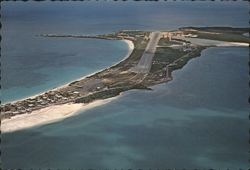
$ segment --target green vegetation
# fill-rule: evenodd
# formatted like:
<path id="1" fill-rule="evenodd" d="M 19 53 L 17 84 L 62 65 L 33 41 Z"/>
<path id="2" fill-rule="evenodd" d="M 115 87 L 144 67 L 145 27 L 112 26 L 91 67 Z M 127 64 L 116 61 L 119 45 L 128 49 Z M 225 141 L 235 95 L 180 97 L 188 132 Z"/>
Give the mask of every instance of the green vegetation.
<path id="1" fill-rule="evenodd" d="M 118 67 L 116 66 L 121 67 L 122 67 L 121 71 L 124 71 L 129 69 L 130 67 L 131 69 L 131 64 L 136 64 L 140 59 L 142 55 L 143 54 L 148 42 L 148 40 L 144 40 L 144 38 L 140 37 L 138 39 L 137 37 L 135 41 L 133 41 L 134 45 L 134 49 L 133 51 L 127 60 L 125 60 L 116 65 L 110 68 Z"/>
<path id="2" fill-rule="evenodd" d="M 18 102 L 14 104 L 8 104 L 0 109 L 5 112 L 2 117 L 10 117 L 16 114 L 21 114 L 43 108 L 53 104 L 61 104 L 70 102 L 81 103 L 89 103 L 95 100 L 101 99 L 105 99 L 116 96 L 125 91 L 133 89 L 140 89 L 151 90 L 148 87 L 171 80 L 171 74 L 173 71 L 181 68 L 192 58 L 200 56 L 201 51 L 210 46 L 200 46 L 193 44 L 186 40 L 176 39 L 179 36 L 183 36 L 180 38 L 185 38 L 183 35 L 191 34 L 198 35 L 198 38 L 236 42 L 243 42 L 248 43 L 250 42 L 249 38 L 242 35 L 244 33 L 249 32 L 248 28 L 213 27 L 197 28 L 193 27 L 188 27 L 184 28 L 180 28 L 181 32 L 177 30 L 178 36 L 172 36 L 170 41 L 166 38 L 161 38 L 153 58 L 151 69 L 149 73 L 139 72 L 134 72 L 130 69 L 137 65 L 142 56 L 149 41 L 149 36 L 150 32 L 140 31 L 120 31 L 116 33 L 92 36 L 93 35 L 71 35 L 43 34 L 40 36 L 49 37 L 60 37 L 83 38 L 91 38 L 111 40 L 118 40 L 127 39 L 133 41 L 134 45 L 134 50 L 128 58 L 117 64 L 111 67 L 80 80 L 72 82 L 67 87 L 54 91 L 47 92 L 33 99 L 29 99 Z M 162 69 L 168 64 L 168 78 L 165 77 L 167 72 Z"/>
<path id="3" fill-rule="evenodd" d="M 95 36 L 95 38 L 102 39 L 119 39 L 117 40 L 122 39 L 118 37 L 114 34 L 105 34 L 103 35 L 99 35 Z"/>
<path id="4" fill-rule="evenodd" d="M 248 32 L 249 32 L 249 28 L 241 28 L 225 27 L 182 27 L 184 28 L 180 28 L 180 30 L 188 29 L 192 29 L 200 31 L 214 32 L 219 33 L 226 33 L 241 34 Z"/>
<path id="5" fill-rule="evenodd" d="M 117 96 L 122 92 L 127 91 L 131 89 L 142 89 L 151 90 L 151 89 L 147 87 L 142 84 L 135 84 L 137 85 L 130 86 L 126 86 L 118 88 L 110 89 L 94 93 L 90 95 L 79 98 L 75 100 L 75 103 L 89 103 L 95 100 L 105 99 Z"/>
<path id="6" fill-rule="evenodd" d="M 199 35 L 198 36 L 198 38 L 209 39 L 214 40 L 227 41 L 232 42 L 236 42 L 249 43 L 250 42 L 249 38 L 239 34 L 235 34 L 225 33 L 217 34 L 201 33 L 199 32 L 195 34 Z"/>
<path id="7" fill-rule="evenodd" d="M 161 46 L 169 46 L 174 44 L 179 45 L 183 44 L 180 42 L 174 41 L 176 42 L 171 41 L 171 43 L 168 39 L 164 38 L 161 38 L 159 41 L 158 45 Z"/>
<path id="8" fill-rule="evenodd" d="M 156 51 L 155 56 L 153 62 L 153 64 L 150 71 L 152 73 L 154 73 L 160 70 L 161 72 L 166 65 L 167 64 L 171 63 L 180 58 L 186 54 L 187 54 L 187 52 L 183 52 L 182 50 L 170 48 L 171 47 L 158 47 Z"/>
<path id="9" fill-rule="evenodd" d="M 175 63 L 169 66 L 169 72 L 172 73 L 172 71 L 179 69 L 180 69 L 192 58 L 193 58 L 197 57 L 201 55 L 201 51 L 205 49 L 207 47 L 200 47 L 202 46 L 198 47 L 193 51 L 187 54 L 180 58 L 181 59 L 175 62 Z"/>
<path id="10" fill-rule="evenodd" d="M 126 30 L 128 31 L 125 30 L 123 31 L 122 32 L 128 35 L 133 37 L 142 36 L 149 35 L 149 32 L 141 31 L 137 30 L 139 31 Z"/>
<path id="11" fill-rule="evenodd" d="M 185 34 L 189 34 L 189 33 L 198 35 L 198 38 L 216 40 L 232 42 L 235 42 L 250 43 L 250 41 L 249 37 L 247 37 L 241 34 L 248 32 L 250 30 L 247 28 L 240 28 L 222 27 L 206 27 L 202 28 L 190 27 L 186 27 L 184 28 L 179 29 L 183 31 L 184 31 Z M 190 30 L 191 29 L 193 30 Z"/>
<path id="12" fill-rule="evenodd" d="M 75 100 L 75 103 L 89 103 L 95 100 L 100 99 L 105 99 L 117 96 L 118 95 L 123 91 L 129 90 L 129 88 L 125 88 L 126 87 L 122 88 L 119 88 L 107 90 L 99 92 L 97 92 L 93 94 L 83 97 L 79 98 Z"/>
<path id="13" fill-rule="evenodd" d="M 178 49 L 174 49 L 169 47 L 158 47 L 156 52 L 150 72 L 147 77 L 143 82 L 143 84 L 150 86 L 164 82 L 167 79 L 164 79 L 164 72 L 163 70 L 166 65 L 168 65 L 168 73 L 169 79 L 167 80 L 171 80 L 172 75 L 171 77 L 173 71 L 179 69 L 180 69 L 192 58 L 200 56 L 201 51 L 207 47 L 198 46 L 192 47 L 192 51 L 183 51 L 183 49 L 182 48 Z"/>

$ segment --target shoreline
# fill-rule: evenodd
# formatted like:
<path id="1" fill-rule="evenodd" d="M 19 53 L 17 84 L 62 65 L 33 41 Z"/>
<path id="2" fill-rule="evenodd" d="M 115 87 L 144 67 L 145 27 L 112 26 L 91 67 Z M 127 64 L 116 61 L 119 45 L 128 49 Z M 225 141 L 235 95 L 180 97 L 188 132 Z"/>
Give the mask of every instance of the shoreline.
<path id="1" fill-rule="evenodd" d="M 216 46 L 219 47 L 248 47 L 249 45 L 249 43 L 245 43 L 235 42 L 225 42 Z"/>
<path id="2" fill-rule="evenodd" d="M 65 119 L 71 116 L 74 116 L 78 114 L 78 112 L 83 112 L 98 106 L 104 105 L 116 99 L 122 95 L 122 92 L 120 95 L 113 97 L 105 99 L 96 100 L 92 102 L 86 104 L 76 103 L 70 103 L 57 105 L 53 105 L 42 109 L 33 111 L 33 112 L 20 115 L 17 115 L 9 119 L 5 119 L 1 121 L 1 131 L 4 133 L 9 133 L 20 130 L 24 130 L 24 129 L 36 127 L 44 125 L 51 123 L 54 123 Z M 125 42 L 126 42 L 129 48 L 129 50 L 126 56 L 119 62 L 107 68 L 113 67 L 128 58 L 132 52 L 134 48 L 134 45 L 132 41 L 128 40 L 121 40 Z M 232 45 L 227 47 L 229 47 L 236 46 L 242 46 L 237 43 L 225 42 L 225 44 L 229 44 Z M 97 71 L 89 75 L 87 75 L 83 77 L 76 80 L 74 81 L 80 80 L 97 73 L 101 71 Z M 70 84 L 70 83 L 58 87 L 51 90 L 57 90 L 66 86 Z M 220 47 L 224 47 L 226 46 L 222 46 L 216 45 L 215 48 Z M 31 98 L 39 95 L 41 94 L 38 94 L 31 97 L 28 98 Z M 41 93 L 42 94 L 46 92 Z"/>
<path id="3" fill-rule="evenodd" d="M 1 130 L 3 133 L 7 133 L 16 131 L 33 127 L 47 124 L 59 121 L 76 114 L 80 111 L 85 111 L 89 109 L 93 108 L 97 106 L 103 105 L 115 99 L 120 95 L 114 97 L 106 99 L 101 100 L 97 100 L 87 104 L 82 104 L 70 103 L 58 105 L 54 105 L 34 111 L 30 113 L 26 113 L 21 115 L 17 115 L 12 117 L 8 119 L 1 120 Z M 107 68 L 103 69 L 82 77 L 69 83 L 63 85 L 48 91 L 54 91 L 67 86 L 71 83 L 85 78 L 93 75 L 104 70 L 114 66 L 120 63 L 125 60 L 130 56 L 134 49 L 134 45 L 132 41 L 128 40 L 120 40 L 123 41 L 127 44 L 128 48 L 128 52 L 124 58 L 117 63 Z M 43 94 L 47 92 L 47 91 L 40 93 L 26 98 L 11 102 L 12 103 L 13 103 L 26 99 L 31 98 L 31 99 Z"/>
<path id="4" fill-rule="evenodd" d="M 4 133 L 9 133 L 30 128 L 38 127 L 44 125 L 61 121 L 69 117 L 77 115 L 80 112 L 84 112 L 90 109 L 94 108 L 98 106 L 104 105 L 114 100 L 120 96 L 118 96 L 110 98 L 101 100 L 97 100 L 93 102 L 86 104 L 66 103 L 68 104 L 56 105 L 51 106 L 38 110 L 34 111 L 30 113 L 26 113 L 21 115 L 17 115 L 13 117 L 10 119 L 5 119 L 1 121 L 1 132 Z"/>
<path id="5" fill-rule="evenodd" d="M 235 42 L 226 41 L 214 40 L 199 38 L 183 38 L 183 39 L 191 42 L 192 44 L 204 46 L 209 46 L 226 47 L 248 47 L 249 45 L 249 43 Z"/>
<path id="6" fill-rule="evenodd" d="M 116 65 L 117 65 L 128 58 L 130 56 L 134 49 L 134 43 L 130 40 L 125 39 L 123 40 L 113 40 L 116 41 L 122 41 L 126 43 L 128 47 L 128 51 L 125 57 L 123 58 L 118 62 L 106 68 L 98 70 L 94 72 L 79 78 L 66 83 L 67 84 L 60 85 L 57 87 L 53 87 L 55 88 L 49 89 L 47 90 L 30 96 L 15 100 L 10 102 L 3 103 L 1 104 L 5 104 L 9 103 L 13 104 L 20 101 L 28 99 L 32 99 L 49 91 L 55 91 L 62 88 L 66 87 L 73 82 L 81 80 L 94 75 L 98 73 L 104 71 L 102 70 L 108 69 Z"/>
<path id="7" fill-rule="evenodd" d="M 75 103 L 72 103 L 72 99 L 65 104 L 60 103 L 49 106 L 32 111 L 32 112 L 14 116 L 2 121 L 3 132 L 12 132 L 18 130 L 34 127 L 35 126 L 47 124 L 52 122 L 56 122 L 64 119 L 70 116 L 77 114 L 80 110 L 84 112 L 85 110 L 93 108 L 97 106 L 105 104 L 121 95 L 120 93 L 123 93 L 131 88 L 118 88 L 105 92 L 101 93 L 88 97 L 83 96 L 80 100 Z M 200 50 L 202 51 L 203 48 L 215 47 L 219 47 L 248 46 L 248 43 L 233 42 L 227 41 L 222 41 L 206 39 L 194 38 L 187 38 L 183 37 L 183 40 L 189 40 L 191 44 L 199 46 L 191 50 L 191 58 L 195 56 L 192 55 L 198 55 Z M 99 73 L 107 71 L 107 69 L 117 66 L 119 69 L 119 64 L 135 54 L 131 52 L 135 49 L 134 41 L 132 41 L 125 38 L 118 41 L 123 41 L 127 44 L 128 48 L 127 54 L 121 61 L 101 70 L 97 71 L 93 73 L 79 78 L 75 80 L 65 84 L 35 95 L 26 98 L 28 99 L 32 99 L 40 95 L 46 94 L 46 92 L 56 91 L 61 90 L 68 86 L 76 81 L 80 81 L 91 76 L 94 76 Z M 163 82 L 156 79 L 156 80 L 151 77 L 146 84 L 150 85 L 150 81 L 155 80 L 158 84 Z M 176 53 L 178 59 L 173 63 L 181 61 L 178 57 L 180 53 Z M 124 82 L 127 82 L 127 77 L 131 76 L 125 75 L 123 78 L 125 77 Z M 121 75 L 114 74 L 112 76 L 119 76 Z M 12 103 L 23 100 L 25 99 L 14 101 Z M 182 66 L 183 62 L 178 65 Z M 134 83 L 138 83 L 137 79 Z M 82 105 L 82 102 L 87 103 Z M 141 88 L 140 86 L 136 88 Z M 128 66 L 131 67 L 131 64 Z M 173 69 L 179 69 L 178 68 Z"/>

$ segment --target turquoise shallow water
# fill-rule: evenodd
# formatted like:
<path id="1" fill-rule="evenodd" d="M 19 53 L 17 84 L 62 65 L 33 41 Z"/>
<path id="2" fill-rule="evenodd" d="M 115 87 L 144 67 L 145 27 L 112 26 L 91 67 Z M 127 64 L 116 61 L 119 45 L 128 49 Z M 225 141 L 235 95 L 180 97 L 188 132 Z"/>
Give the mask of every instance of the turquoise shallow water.
<path id="1" fill-rule="evenodd" d="M 248 48 L 211 48 L 203 52 L 201 57 L 191 60 L 183 69 L 174 72 L 174 80 L 167 84 L 158 85 L 153 87 L 153 91 L 132 90 L 123 94 L 117 99 L 107 104 L 81 113 L 60 122 L 2 135 L 2 157 L 5 167 L 14 168 L 32 168 L 36 167 L 45 168 L 105 168 L 134 168 L 199 168 L 228 168 L 232 169 L 248 167 L 248 117 L 249 109 L 247 100 L 249 92 L 248 85 Z"/>
<path id="2" fill-rule="evenodd" d="M 105 2 L 101 3 L 92 1 L 89 2 L 2 2 L 1 17 L 2 26 L 1 33 L 2 37 L 1 46 L 2 61 L 1 99 L 3 103 L 15 100 L 42 92 L 111 65 L 120 60 L 126 55 L 127 46 L 121 42 L 116 42 L 96 40 L 62 39 L 56 39 L 36 37 L 36 35 L 50 33 L 73 34 L 96 34 L 116 32 L 122 29 L 157 30 L 167 30 L 176 29 L 182 26 L 235 26 L 248 27 L 247 17 L 248 13 L 247 2 L 235 3 L 215 2 L 211 3 L 207 2 L 196 2 L 195 4 L 186 2 L 156 2 L 141 3 L 133 2 L 129 3 L 115 2 Z"/>
<path id="3" fill-rule="evenodd" d="M 128 51 L 128 46 L 125 42 L 119 41 L 95 40 L 69 39 L 53 39 L 35 38 L 31 37 L 31 42 L 35 46 L 30 49 L 28 44 L 23 44 L 11 51 L 7 51 L 3 50 L 3 55 L 9 57 L 2 57 L 2 70 L 3 74 L 2 79 L 2 85 L 3 89 L 1 90 L 3 103 L 27 97 L 59 86 L 102 69 L 106 68 L 116 63 L 117 63 L 125 57 Z M 26 49 L 28 50 L 21 50 Z"/>
<path id="4" fill-rule="evenodd" d="M 183 69 L 174 72 L 174 80 L 168 83 L 155 86 L 152 91 L 143 91 L 133 90 L 125 93 L 110 103 L 84 112 L 60 122 L 2 135 L 1 152 L 2 163 L 5 168 L 18 168 L 22 169 L 39 168 L 67 169 L 94 168 L 145 168 L 184 168 L 188 169 L 228 168 L 233 169 L 246 168 L 248 164 L 248 120 L 249 106 L 247 100 L 249 95 L 248 82 L 248 48 L 212 48 L 202 52 L 202 57 L 191 60 Z M 93 34 L 112 32 L 123 29 L 162 30 L 176 29 L 181 26 L 223 26 L 248 27 L 248 2 L 175 2 L 168 3 L 164 2 L 132 3 L 113 2 L 101 3 L 92 1 L 84 3 L 76 2 L 1 2 L 2 42 L 1 59 L 2 65 L 1 72 L 2 100 L 8 101 L 35 94 L 111 65 L 124 57 L 127 52 L 127 46 L 123 42 L 71 39 L 46 39 L 35 36 L 42 33 Z"/>

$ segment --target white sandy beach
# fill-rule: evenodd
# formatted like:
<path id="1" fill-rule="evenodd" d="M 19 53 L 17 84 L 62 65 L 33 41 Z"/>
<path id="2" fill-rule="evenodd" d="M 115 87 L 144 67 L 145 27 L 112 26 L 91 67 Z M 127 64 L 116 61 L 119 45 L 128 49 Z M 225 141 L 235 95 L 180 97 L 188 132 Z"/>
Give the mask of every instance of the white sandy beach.
<path id="1" fill-rule="evenodd" d="M 88 104 L 77 104 L 71 103 L 67 104 L 50 106 L 39 110 L 34 111 L 28 114 L 29 113 L 14 116 L 10 119 L 6 119 L 1 121 L 1 130 L 3 133 L 10 132 L 42 125 L 62 120 L 77 113 L 79 111 L 85 111 L 85 110 L 93 108 L 97 106 L 105 104 L 116 98 L 117 97 L 101 100 L 98 100 Z M 129 48 L 128 52 L 126 56 L 122 61 L 128 58 L 132 52 L 134 48 L 134 45 L 132 41 L 126 40 L 122 40 L 127 43 Z M 56 88 L 52 90 L 55 90 L 67 86 L 68 84 Z M 43 94 L 43 93 L 32 96 L 27 98 L 33 98 L 39 95 Z M 91 75 L 88 75 L 78 79 L 79 80 L 80 80 L 89 76 Z M 90 74 L 92 75 L 97 73 L 97 72 Z"/>
<path id="2" fill-rule="evenodd" d="M 118 64 L 128 58 L 134 49 L 134 45 L 132 41 L 128 40 L 121 40 L 127 43 L 128 47 L 128 52 L 126 56 L 121 60 L 117 63 L 113 65 L 112 65 L 109 67 L 107 68 L 110 68 Z M 52 88 L 52 92 L 53 90 L 57 90 L 61 88 L 63 88 L 67 86 L 71 83 L 75 81 L 77 81 L 81 80 L 85 78 L 93 75 L 104 70 L 104 69 L 100 70 L 99 70 L 95 72 L 88 75 L 84 76 L 80 78 L 70 82 L 66 84 L 53 89 Z M 34 95 L 37 96 L 39 95 Z M 41 94 L 43 94 L 42 92 Z"/>
<path id="3" fill-rule="evenodd" d="M 185 40 L 189 41 L 193 44 L 205 46 L 211 46 L 226 47 L 240 46 L 244 46 L 246 47 L 250 45 L 247 43 L 234 42 L 230 42 L 215 40 L 204 39 L 198 38 L 182 38 Z"/>
<path id="4" fill-rule="evenodd" d="M 90 74 L 79 78 L 75 80 L 71 81 L 70 82 L 63 85 L 57 87 L 50 90 L 45 91 L 31 96 L 27 97 L 17 100 L 15 100 L 9 103 L 13 103 L 27 99 L 31 98 L 29 99 L 31 99 L 43 94 L 48 91 L 53 91 L 57 90 L 61 88 L 63 88 L 67 86 L 71 83 L 75 81 L 78 81 L 90 76 L 91 76 L 99 72 L 103 71 L 103 69 L 101 70 L 99 70 Z M 109 68 L 114 66 L 118 64 L 128 58 L 134 49 L 134 45 L 132 41 L 128 40 L 120 40 L 122 41 L 126 43 L 127 43 L 128 47 L 128 52 L 127 54 L 122 60 L 115 64 L 110 66 L 111 67 L 107 67 Z M 5 104 L 4 102 L 3 104 Z"/>
<path id="5" fill-rule="evenodd" d="M 15 116 L 10 119 L 6 119 L 2 120 L 1 125 L 1 131 L 4 132 L 10 132 L 22 129 L 28 128 L 33 126 L 40 125 L 47 123 L 51 123 L 51 122 L 60 120 L 69 116 L 73 113 L 79 111 L 82 106 L 82 104 L 65 104 L 63 105 L 57 105 L 48 107 L 38 110 L 34 111 L 29 114 L 27 113 L 20 115 Z"/>
<path id="6" fill-rule="evenodd" d="M 218 46 L 222 46 L 223 48 L 223 46 L 227 47 L 236 46 L 243 46 L 247 47 L 250 45 L 247 43 L 233 42 L 225 42 L 217 45 Z"/>
<path id="7" fill-rule="evenodd" d="M 67 104 L 50 106 L 39 110 L 33 111 L 33 112 L 15 116 L 10 119 L 5 119 L 1 121 L 1 130 L 3 133 L 15 131 L 42 125 L 59 121 L 71 116 L 76 115 L 77 112 L 80 111 L 82 112 L 87 110 L 107 103 L 116 98 L 116 97 L 112 98 L 111 98 L 103 100 L 97 100 L 91 103 L 87 104 L 79 104 L 71 103 Z"/>
<path id="8" fill-rule="evenodd" d="M 15 116 L 10 119 L 8 119 L 2 120 L 1 125 L 1 129 L 3 133 L 10 132 L 27 128 L 32 128 L 30 127 L 38 126 L 62 120 L 70 116 L 74 115 L 79 111 L 84 111 L 107 103 L 112 100 L 116 98 L 117 97 L 113 97 L 108 99 L 95 101 L 89 104 L 74 104 L 74 103 L 59 105 L 50 106 L 39 110 L 34 111 L 28 114 L 24 114 Z M 206 40 L 202 39 L 194 38 L 187 38 L 188 41 L 190 41 L 195 44 L 201 45 L 205 45 L 228 46 L 247 46 L 250 44 L 246 43 L 228 42 L 212 40 Z M 134 48 L 134 45 L 132 41 L 126 40 L 122 40 L 128 44 L 129 50 L 126 56 L 122 61 L 129 57 L 132 52 Z M 55 90 L 67 86 L 68 84 L 56 88 L 52 90 Z M 80 80 L 89 76 L 91 75 L 89 75 L 77 79 Z M 38 94 L 28 98 L 30 98 L 35 97 L 41 94 Z M 96 72 L 91 74 L 92 75 L 100 71 Z"/>

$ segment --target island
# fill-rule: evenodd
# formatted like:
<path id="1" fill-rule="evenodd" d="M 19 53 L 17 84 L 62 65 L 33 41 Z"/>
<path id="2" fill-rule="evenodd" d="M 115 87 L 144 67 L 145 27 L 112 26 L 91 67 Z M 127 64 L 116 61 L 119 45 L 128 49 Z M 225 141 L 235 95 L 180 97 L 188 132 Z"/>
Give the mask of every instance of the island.
<path id="1" fill-rule="evenodd" d="M 129 56 L 117 64 L 96 73 L 70 83 L 61 87 L 51 90 L 39 95 L 18 101 L 1 105 L 1 120 L 11 119 L 16 116 L 24 114 L 31 114 L 35 111 L 43 109 L 51 106 L 55 106 L 73 103 L 75 104 L 80 103 L 87 104 L 97 100 L 107 99 L 117 96 L 123 92 L 134 89 L 150 90 L 152 86 L 173 80 L 172 73 L 175 70 L 180 69 L 191 59 L 195 57 L 199 57 L 204 49 L 211 47 L 222 46 L 248 46 L 250 41 L 245 34 L 249 32 L 249 28 L 215 27 L 183 27 L 176 30 L 166 31 L 154 31 L 128 30 L 122 30 L 111 34 L 95 35 L 72 35 L 50 34 L 42 34 L 37 36 L 48 38 L 92 38 L 110 40 L 124 40 L 130 43 L 132 50 Z"/>

